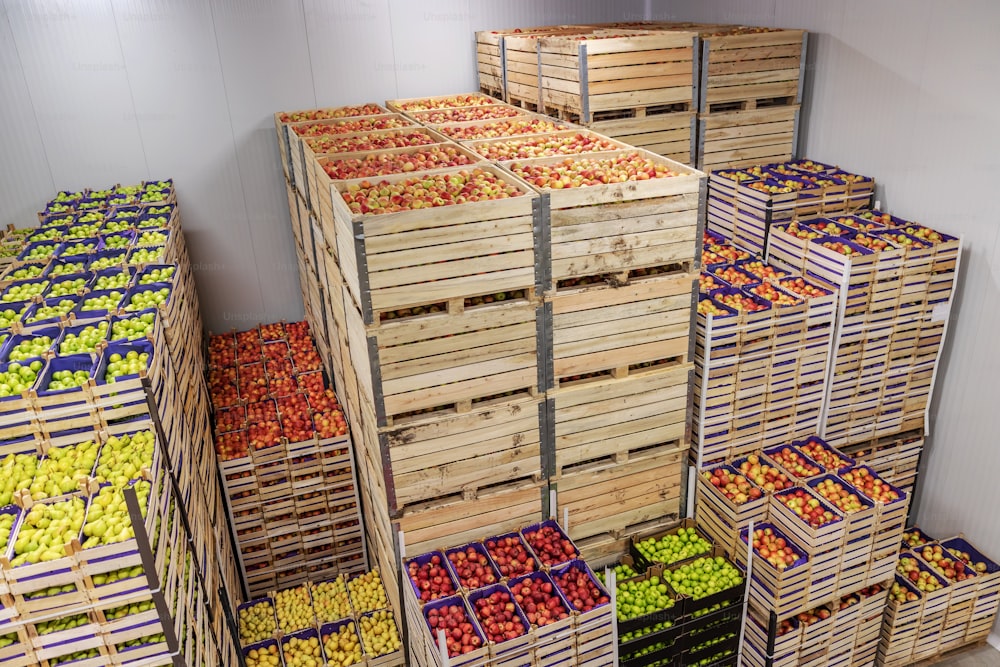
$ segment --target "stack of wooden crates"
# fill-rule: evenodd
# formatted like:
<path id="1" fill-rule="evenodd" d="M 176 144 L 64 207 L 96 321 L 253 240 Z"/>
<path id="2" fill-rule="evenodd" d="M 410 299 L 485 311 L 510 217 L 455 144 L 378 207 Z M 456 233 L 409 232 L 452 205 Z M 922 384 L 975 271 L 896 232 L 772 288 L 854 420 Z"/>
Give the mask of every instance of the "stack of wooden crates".
<path id="1" fill-rule="evenodd" d="M 691 352 L 691 304 L 704 177 L 697 171 L 605 138 L 603 159 L 633 153 L 669 166 L 676 177 L 561 191 L 532 187 L 511 172 L 513 165 L 486 162 L 474 150 L 486 150 L 488 127 L 460 148 L 438 133 L 448 127 L 412 124 L 381 131 L 292 139 L 298 127 L 278 121 L 279 137 L 290 152 L 284 159 L 307 313 L 319 338 L 326 337 L 329 366 L 352 423 L 371 555 L 384 572 L 396 572 L 401 547 L 410 555 L 508 532 L 558 511 L 587 558 L 620 556 L 632 534 L 661 530 L 679 515 Z M 476 161 L 463 167 L 480 169 L 518 190 L 517 197 L 384 215 L 352 215 L 340 194 L 364 180 L 333 181 L 327 173 L 372 153 L 312 154 L 299 170 L 293 153 L 336 144 L 344 152 L 380 146 L 392 135 L 426 145 L 443 144 Z M 446 118 L 462 115 L 453 104 L 505 106 L 491 98 L 454 97 L 389 101 L 383 118 L 409 119 L 430 108 L 441 107 Z M 521 162 L 560 162 L 559 156 Z M 376 176 L 393 183 L 407 175 Z M 524 141 L 546 140 L 550 135 L 529 135 Z M 570 134 L 586 131 L 563 121 Z M 398 606 L 398 590 L 389 595 Z"/>
<path id="2" fill-rule="evenodd" d="M 804 78 L 807 35 L 803 30 L 668 22 L 639 22 L 633 23 L 539 27 L 476 33 L 477 65 L 481 90 L 522 106 L 561 117 L 708 172 L 721 167 L 792 159 L 795 155 Z"/>

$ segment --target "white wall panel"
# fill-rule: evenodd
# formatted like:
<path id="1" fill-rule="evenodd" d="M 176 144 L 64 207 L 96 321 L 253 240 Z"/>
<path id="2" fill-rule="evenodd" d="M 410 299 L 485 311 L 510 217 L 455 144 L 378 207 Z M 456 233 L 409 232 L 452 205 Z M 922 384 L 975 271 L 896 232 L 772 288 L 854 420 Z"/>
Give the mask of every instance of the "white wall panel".
<path id="1" fill-rule="evenodd" d="M 0 168 L 0 225 L 30 226 L 38 219 L 34 216 L 40 203 L 49 199 L 56 188 L 50 172 L 32 102 L 11 30 L 2 6 L 0 5 L 0 70 L 0 97 L 4 110 L 3 121 L 0 125 L 0 146 L 3 156 Z"/>
<path id="2" fill-rule="evenodd" d="M 283 0 L 279 2 L 258 1 L 254 2 L 232 1 L 213 3 L 213 19 L 225 86 L 227 104 L 254 253 L 266 320 L 300 320 L 303 313 L 300 295 L 293 238 L 289 231 L 289 212 L 273 123 L 273 112 L 280 110 L 314 108 L 316 103 L 303 8 L 300 0 Z"/>
<path id="3" fill-rule="evenodd" d="M 403 98 L 471 91 L 476 89 L 475 37 L 471 27 L 470 0 L 436 0 L 417 2 L 409 0 L 390 0 L 394 60 L 375 65 L 392 68 L 399 97 Z"/>
<path id="4" fill-rule="evenodd" d="M 739 2 L 654 2 L 654 12 L 670 13 L 672 18 L 707 21 L 748 22 L 807 29 L 813 32 L 803 134 L 806 155 L 875 176 L 884 205 L 892 212 L 964 237 L 963 270 L 932 407 L 931 430 L 915 503 L 921 527 L 941 538 L 963 531 L 988 553 L 1000 558 L 1000 523 L 995 516 L 1000 504 L 1000 450 L 995 443 L 1000 427 L 996 385 L 1000 364 L 997 332 L 1000 328 L 1000 206 L 994 194 L 1000 178 L 1000 86 L 996 85 L 995 63 L 1000 61 L 1000 45 L 994 35 L 1000 20 L 1000 5 L 989 0 L 960 3 L 937 3 L 927 0 L 820 2 L 816 0 L 758 0 Z M 746 6 L 763 12 L 756 22 L 753 16 L 738 18 Z"/>
<path id="5" fill-rule="evenodd" d="M 382 102 L 389 96 L 395 96 L 396 86 L 390 12 L 388 0 L 305 0 L 303 5 L 317 101 L 321 106 L 342 105 L 363 102 Z"/>
<path id="6" fill-rule="evenodd" d="M 177 187 L 185 231 L 206 242 L 192 243 L 191 257 L 206 313 L 264 313 L 264 308 L 239 169 L 210 6 L 198 0 L 113 0 L 122 50 L 128 71 L 138 121 L 150 167 L 150 177 L 188 175 Z M 219 293 L 218 287 L 226 287 L 233 295 Z"/>
<path id="7" fill-rule="evenodd" d="M 111 4 L 106 1 L 73 2 L 69 0 L 5 0 L 4 6 L 41 134 L 41 146 L 48 160 L 53 179 L 59 189 L 109 185 L 121 181 L 142 179 L 148 174 Z"/>

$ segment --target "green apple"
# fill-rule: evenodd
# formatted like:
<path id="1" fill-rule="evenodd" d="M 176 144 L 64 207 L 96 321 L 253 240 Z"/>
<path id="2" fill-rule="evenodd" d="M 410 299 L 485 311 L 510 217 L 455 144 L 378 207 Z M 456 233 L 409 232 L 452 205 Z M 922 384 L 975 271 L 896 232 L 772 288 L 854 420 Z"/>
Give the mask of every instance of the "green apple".
<path id="1" fill-rule="evenodd" d="M 93 237 L 101 226 L 99 222 L 84 224 L 77 224 L 69 229 L 64 236 L 65 239 L 85 239 Z"/>
<path id="2" fill-rule="evenodd" d="M 46 298 L 73 295 L 78 294 L 80 290 L 85 287 L 88 279 L 83 277 L 70 280 L 64 280 L 59 282 L 53 283 L 52 287 L 46 295 Z"/>
<path id="3" fill-rule="evenodd" d="M 10 328 L 13 324 L 19 320 L 21 315 L 28 309 L 29 305 L 23 305 L 18 312 L 12 308 L 6 308 L 0 311 L 0 328 Z"/>
<path id="4" fill-rule="evenodd" d="M 95 325 L 89 325 L 83 328 L 78 334 L 72 332 L 66 333 L 63 339 L 60 343 L 59 350 L 59 355 L 67 355 L 89 353 L 96 351 L 97 344 L 106 337 L 108 329 L 108 322 L 102 321 Z"/>
<path id="5" fill-rule="evenodd" d="M 13 280 L 23 280 L 36 278 L 40 276 L 44 270 L 45 266 L 44 264 L 29 264 L 15 270 L 4 278 L 8 277 Z"/>
<path id="6" fill-rule="evenodd" d="M 131 265 L 145 264 L 157 262 L 162 260 L 164 250 L 163 246 L 156 246 L 148 248 L 137 248 L 129 258 L 128 263 Z"/>
<path id="7" fill-rule="evenodd" d="M 659 577 L 654 576 L 646 580 L 622 582 L 616 586 L 616 611 L 618 620 L 623 621 L 659 611 L 669 609 L 675 605 L 675 601 L 665 583 L 661 581 Z"/>
<path id="8" fill-rule="evenodd" d="M 59 391 L 79 387 L 88 383 L 90 376 L 87 370 L 80 370 L 74 371 L 65 370 L 54 372 L 47 388 L 50 391 Z"/>
<path id="9" fill-rule="evenodd" d="M 52 277 L 57 277 L 76 273 L 80 273 L 84 271 L 84 262 L 59 262 L 54 265 L 50 275 Z"/>
<path id="10" fill-rule="evenodd" d="M 0 373 L 0 398 L 23 394 L 32 387 L 42 366 L 41 361 L 35 360 L 27 366 L 23 366 L 17 362 L 11 362 L 8 366 L 8 370 Z"/>
<path id="11" fill-rule="evenodd" d="M 126 311 L 137 311 L 156 307 L 166 302 L 170 293 L 170 288 L 163 287 L 156 290 L 150 290 L 134 293 L 131 298 L 130 302 L 125 308 Z"/>
<path id="12" fill-rule="evenodd" d="M 147 368 L 148 362 L 149 354 L 144 352 L 140 353 L 134 350 L 130 350 L 126 354 L 124 358 L 119 353 L 114 353 L 109 356 L 105 379 L 106 382 L 113 383 L 119 377 L 134 375 Z"/>
<path id="13" fill-rule="evenodd" d="M 152 333 L 155 323 L 155 313 L 151 312 L 127 319 L 116 319 L 112 324 L 112 340 L 135 340 L 146 336 Z"/>
<path id="14" fill-rule="evenodd" d="M 121 265 L 123 261 L 123 255 L 111 255 L 113 256 L 100 257 L 91 262 L 88 267 L 88 271 L 98 271 Z"/>
<path id="15" fill-rule="evenodd" d="M 32 283 L 14 284 L 9 286 L 5 293 L 0 298 L 0 302 L 6 302 L 27 301 L 42 294 L 49 285 L 48 279 Z"/>
<path id="16" fill-rule="evenodd" d="M 63 257 L 77 256 L 93 252 L 96 246 L 93 242 L 79 242 L 67 247 L 66 247 L 62 253 Z"/>
<path id="17" fill-rule="evenodd" d="M 102 291 L 114 289 L 123 289 L 127 286 L 131 279 L 131 274 L 125 270 L 109 275 L 103 275 L 98 277 L 94 285 L 93 289 L 97 291 Z"/>
<path id="18" fill-rule="evenodd" d="M 63 299 L 54 305 L 41 305 L 35 311 L 26 321 L 28 323 L 36 322 L 64 316 L 70 313 L 76 306 L 76 302 L 70 299 Z"/>
<path id="19" fill-rule="evenodd" d="M 9 359 L 13 361 L 21 361 L 40 356 L 52 346 L 53 339 L 48 336 L 37 336 L 37 337 L 25 339 L 9 351 Z"/>
<path id="20" fill-rule="evenodd" d="M 169 267 L 153 269 L 141 277 L 139 284 L 141 285 L 160 282 L 166 282 L 173 278 L 176 267 L 170 265 Z"/>
<path id="21" fill-rule="evenodd" d="M 124 293 L 118 290 L 114 290 L 108 294 L 89 297 L 84 300 L 81 310 L 88 311 L 111 310 L 117 308 L 118 304 L 124 296 Z"/>
<path id="22" fill-rule="evenodd" d="M 102 230 L 106 234 L 111 234 L 126 231 L 132 228 L 132 223 L 126 219 L 117 219 L 106 222 Z M 108 238 L 105 239 L 106 247 L 108 244 Z"/>
<path id="23" fill-rule="evenodd" d="M 700 537 L 694 528 L 679 528 L 675 534 L 664 536 L 658 539 L 648 538 L 639 542 L 636 546 L 639 552 L 648 562 L 670 564 L 710 552 L 712 547 L 711 543 Z"/>
<path id="24" fill-rule="evenodd" d="M 130 239 L 126 236 L 107 236 L 104 238 L 105 248 L 115 249 L 126 248 L 130 243 Z"/>
<path id="25" fill-rule="evenodd" d="M 97 211 L 92 211 L 82 215 L 78 218 L 77 222 L 80 223 L 103 222 L 104 218 L 104 213 Z"/>
<path id="26" fill-rule="evenodd" d="M 52 256 L 55 252 L 57 246 L 53 243 L 45 243 L 31 249 L 25 257 L 29 260 L 35 260 L 46 259 Z"/>

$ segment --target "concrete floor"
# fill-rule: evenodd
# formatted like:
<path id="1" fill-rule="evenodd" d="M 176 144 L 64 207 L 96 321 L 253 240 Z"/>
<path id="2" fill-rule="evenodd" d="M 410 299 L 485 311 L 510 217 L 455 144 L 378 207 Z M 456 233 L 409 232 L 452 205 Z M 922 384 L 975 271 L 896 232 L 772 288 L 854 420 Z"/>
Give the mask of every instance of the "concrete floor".
<path id="1" fill-rule="evenodd" d="M 956 667 L 1000 667 L 1000 652 L 988 645 L 976 649 L 957 654 L 945 660 L 933 661 L 918 663 L 916 667 L 922 667 L 930 665 Z"/>

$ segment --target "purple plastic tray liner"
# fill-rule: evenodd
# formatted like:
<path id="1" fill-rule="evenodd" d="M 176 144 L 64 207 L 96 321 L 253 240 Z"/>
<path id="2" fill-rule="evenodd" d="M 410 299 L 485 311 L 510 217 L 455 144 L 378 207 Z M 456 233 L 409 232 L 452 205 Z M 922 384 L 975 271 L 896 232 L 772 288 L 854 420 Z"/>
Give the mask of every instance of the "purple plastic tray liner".
<path id="1" fill-rule="evenodd" d="M 17 256 L 17 261 L 42 261 L 56 256 L 62 248 L 62 244 L 57 241 L 38 241 L 33 243 L 28 244 Z"/>
<path id="2" fill-rule="evenodd" d="M 33 305 L 22 315 L 21 320 L 26 328 L 33 329 L 61 322 L 75 310 L 81 299 L 74 295 L 68 295 L 43 299 L 42 303 Z M 55 307 L 56 311 L 50 310 Z"/>
<path id="3" fill-rule="evenodd" d="M 539 562 L 548 567 L 555 567 L 579 558 L 580 554 L 579 550 L 555 519 L 550 519 L 545 521 L 525 527 L 520 531 L 525 541 Z M 544 529 L 548 529 L 558 535 L 564 550 L 557 554 L 544 554 L 532 544 L 536 541 L 535 535 Z M 568 545 L 572 550 L 567 553 L 564 548 Z"/>
<path id="4" fill-rule="evenodd" d="M 431 621 L 435 613 L 442 614 L 442 609 L 458 606 L 464 611 L 467 622 L 471 624 L 474 633 L 479 639 L 480 645 L 475 649 L 484 648 L 487 644 L 485 636 L 474 615 L 464 599 L 457 595 L 429 602 L 424 606 L 422 611 L 427 629 L 430 633 L 433 646 L 438 647 L 439 643 L 438 626 Z M 453 658 L 462 655 L 449 650 L 449 656 Z M 447 634 L 448 628 L 441 628 Z"/>
<path id="5" fill-rule="evenodd" d="M 60 259 L 82 256 L 91 255 L 102 250 L 102 242 L 98 239 L 79 239 L 77 240 L 65 240 L 58 254 Z"/>
<path id="6" fill-rule="evenodd" d="M 512 593 L 522 584 L 529 581 L 531 587 L 540 586 L 551 587 L 551 596 L 557 599 L 562 608 L 562 613 L 565 617 L 547 625 L 540 626 L 532 620 L 539 611 L 533 601 L 527 600 L 518 603 L 532 627 L 537 629 L 540 635 L 562 630 L 562 625 L 559 620 L 568 621 L 572 616 L 573 607 L 548 573 L 544 572 L 534 572 L 508 580 L 507 584 Z M 558 614 L 556 608 L 550 607 L 551 612 Z"/>
<path id="7" fill-rule="evenodd" d="M 92 279 L 89 287 L 94 290 L 100 290 L 108 288 L 99 288 L 98 283 L 102 277 L 110 279 L 115 277 L 121 274 L 125 274 L 128 278 L 122 286 L 111 289 L 128 290 L 135 279 L 136 272 L 135 267 L 127 267 L 115 266 L 100 270 L 92 273 Z"/>
<path id="8" fill-rule="evenodd" d="M 120 336 L 116 337 L 114 330 L 114 324 L 117 322 L 126 322 L 149 315 L 151 315 L 155 326 L 155 322 L 159 312 L 154 308 L 150 308 L 138 311 L 130 311 L 123 315 L 113 317 L 109 329 L 108 341 L 120 343 L 143 339 L 149 337 L 153 332 L 151 331 L 141 336 L 125 337 Z"/>
<path id="9" fill-rule="evenodd" d="M 479 622 L 480 627 L 488 637 L 492 635 L 496 636 L 500 632 L 498 628 L 490 627 L 488 619 L 481 618 L 476 612 L 478 602 L 486 598 L 491 598 L 494 594 L 498 595 L 496 603 L 502 601 L 501 595 L 506 595 L 508 600 L 514 604 L 514 612 L 521 621 L 523 632 L 514 637 L 506 637 L 501 641 L 495 642 L 498 649 L 502 650 L 505 643 L 511 642 L 518 643 L 517 639 L 525 637 L 530 629 L 530 622 L 522 609 L 516 602 L 509 588 L 503 584 L 495 584 L 471 592 L 467 595 L 469 606 Z"/>
<path id="10" fill-rule="evenodd" d="M 97 271 L 111 267 L 125 264 L 128 256 L 128 249 L 114 249 L 112 250 L 106 250 L 95 253 L 88 257 L 87 268 L 88 271 Z"/>
<path id="11" fill-rule="evenodd" d="M 449 567 L 447 557 L 440 551 L 434 551 L 411 558 L 407 560 L 407 576 L 417 600 L 421 603 L 425 603 L 438 599 L 453 596 L 459 591 L 457 581 Z M 443 573 L 435 576 L 442 580 L 437 582 L 438 590 L 433 592 L 430 587 L 434 582 L 426 580 L 419 582 L 415 579 L 414 565 L 421 570 L 430 564 L 434 558 L 438 559 L 437 567 Z M 444 587 L 444 579 L 449 584 L 450 588 Z"/>
<path id="12" fill-rule="evenodd" d="M 50 225 L 41 227 L 32 233 L 25 239 L 26 243 L 31 244 L 44 241 L 59 241 L 70 227 L 70 225 L 64 224 L 52 224 Z"/>
<path id="13" fill-rule="evenodd" d="M 67 371 L 73 373 L 80 371 L 86 371 L 89 377 L 93 378 L 98 364 L 90 354 L 73 354 L 54 358 L 49 361 L 43 370 L 36 384 L 36 391 L 39 396 L 65 395 L 80 394 L 80 401 L 84 401 L 83 388 L 79 386 L 60 389 L 49 389 L 52 382 L 54 373 Z"/>
<path id="14" fill-rule="evenodd" d="M 786 570 L 791 570 L 807 563 L 808 561 L 808 555 L 799 547 L 784 533 L 776 526 L 771 523 L 763 522 L 754 524 L 755 531 L 770 529 L 774 534 L 778 538 L 784 539 L 787 547 L 791 549 L 796 559 L 791 563 L 786 565 Z M 750 545 L 749 530 L 749 525 L 741 529 L 740 537 L 744 545 Z M 758 557 L 763 558 L 758 551 L 757 553 Z"/>
<path id="15" fill-rule="evenodd" d="M 29 333 L 11 336 L 0 347 L 0 363 L 7 363 L 11 361 L 10 357 L 12 352 L 23 343 L 27 343 L 47 336 L 52 341 L 46 349 L 25 359 L 14 359 L 19 363 L 24 364 L 31 359 L 37 359 L 43 356 L 47 352 L 55 349 L 57 343 L 63 331 L 58 327 L 48 327 L 36 330 Z"/>
<path id="16" fill-rule="evenodd" d="M 79 319 L 105 318 L 109 313 L 116 312 L 120 308 L 125 299 L 127 294 L 127 290 L 123 288 L 114 290 L 101 290 L 90 292 L 81 298 L 80 302 L 75 311 L 74 311 Z M 94 307 L 100 304 L 92 301 L 90 306 L 87 305 L 88 300 L 101 298 L 102 297 L 111 297 L 107 304 L 102 307 Z"/>
<path id="17" fill-rule="evenodd" d="M 151 283 L 143 285 L 136 285 L 130 289 L 124 300 L 122 301 L 121 306 L 126 312 L 135 312 L 141 310 L 132 303 L 133 298 L 139 294 L 154 293 L 164 289 L 168 291 L 166 297 L 162 304 L 165 306 L 169 304 L 173 295 L 172 284 L 163 282 L 164 283 Z"/>
<path id="18" fill-rule="evenodd" d="M 105 377 L 111 356 L 116 354 L 121 356 L 124 359 L 128 353 L 135 351 L 140 354 L 145 353 L 149 355 L 145 367 L 147 369 L 152 362 L 155 352 L 152 344 L 147 341 L 142 340 L 138 340 L 127 343 L 112 343 L 108 345 L 98 363 L 98 366 L 94 374 L 96 382 L 100 385 L 107 384 Z M 138 374 L 131 374 L 118 377 L 116 381 L 121 381 L 133 378 L 138 377 Z"/>
<path id="19" fill-rule="evenodd" d="M 454 575 L 455 582 L 465 590 L 469 590 L 474 587 L 466 586 L 462 580 L 457 568 L 455 564 L 451 561 L 451 557 L 460 553 L 464 554 L 464 560 L 468 562 L 468 553 L 470 549 L 479 557 L 485 557 L 486 564 L 477 566 L 483 568 L 484 572 L 480 579 L 486 580 L 488 574 L 492 574 L 493 580 L 491 583 L 499 582 L 502 578 L 498 569 L 489 554 L 484 544 L 478 542 L 474 542 L 462 546 L 449 549 L 445 551 L 445 556 L 449 566 L 450 570 Z"/>
<path id="20" fill-rule="evenodd" d="M 136 234 L 134 230 L 126 230 L 103 235 L 102 247 L 109 249 L 117 249 L 128 248 L 132 246 L 136 238 Z"/>
<path id="21" fill-rule="evenodd" d="M 728 307 L 732 310 L 738 312 L 745 312 L 752 313 L 763 312 L 772 308 L 771 303 L 767 300 L 753 294 L 749 293 L 742 289 L 733 287 L 712 290 L 708 295 L 717 302 Z M 727 297 L 737 296 L 746 297 L 756 304 L 764 307 L 755 311 L 747 311 L 742 307 L 730 306 L 728 302 L 724 300 Z"/>
<path id="22" fill-rule="evenodd" d="M 833 236 L 823 236 L 818 238 L 810 240 L 810 242 L 821 246 L 825 243 L 840 243 L 850 248 L 855 254 L 850 256 L 862 256 L 873 254 L 871 250 L 847 240 L 843 237 Z M 842 253 L 836 253 L 846 258 L 849 256 Z M 826 248 L 834 252 L 832 248 Z"/>
<path id="23" fill-rule="evenodd" d="M 825 441 L 817 436 L 811 436 L 806 439 L 792 442 L 791 446 L 798 450 L 802 454 L 811 461 L 815 461 L 820 467 L 829 472 L 834 473 L 845 471 L 857 465 L 856 460 L 844 454 L 830 445 Z M 819 462 L 819 460 L 805 452 L 802 448 L 811 445 L 818 446 L 829 453 L 843 460 L 844 464 L 839 466 L 834 469 Z"/>

